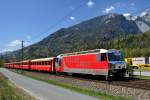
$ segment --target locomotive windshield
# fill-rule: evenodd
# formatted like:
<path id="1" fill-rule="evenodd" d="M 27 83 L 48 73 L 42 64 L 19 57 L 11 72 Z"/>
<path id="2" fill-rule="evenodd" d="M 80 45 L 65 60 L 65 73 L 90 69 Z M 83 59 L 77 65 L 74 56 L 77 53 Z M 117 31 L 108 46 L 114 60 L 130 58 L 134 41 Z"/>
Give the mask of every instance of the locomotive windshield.
<path id="1" fill-rule="evenodd" d="M 108 57 L 109 61 L 123 61 L 124 60 L 123 57 L 122 53 L 108 53 Z"/>

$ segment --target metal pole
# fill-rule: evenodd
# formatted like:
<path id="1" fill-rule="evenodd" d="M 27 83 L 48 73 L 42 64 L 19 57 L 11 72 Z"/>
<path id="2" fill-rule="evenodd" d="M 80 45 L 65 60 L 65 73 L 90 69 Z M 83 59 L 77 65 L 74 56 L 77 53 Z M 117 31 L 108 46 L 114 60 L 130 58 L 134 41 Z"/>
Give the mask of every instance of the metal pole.
<path id="1" fill-rule="evenodd" d="M 21 69 L 23 73 L 23 63 L 24 55 L 23 51 L 24 45 L 24 41 L 22 39 L 22 51 L 21 49 L 22 53 L 21 51 L 22 55 L 22 69 Z"/>

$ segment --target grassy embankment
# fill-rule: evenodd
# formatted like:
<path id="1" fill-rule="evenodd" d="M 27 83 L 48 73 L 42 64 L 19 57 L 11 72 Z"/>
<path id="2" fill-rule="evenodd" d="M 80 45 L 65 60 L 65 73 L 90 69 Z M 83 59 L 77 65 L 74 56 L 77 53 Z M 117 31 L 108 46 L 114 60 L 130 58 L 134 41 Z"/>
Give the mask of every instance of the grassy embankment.
<path id="1" fill-rule="evenodd" d="M 145 76 L 135 75 L 134 78 L 145 79 L 150 79 L 150 76 Z"/>
<path id="2" fill-rule="evenodd" d="M 77 87 L 67 84 L 64 84 L 57 81 L 53 80 L 48 77 L 50 77 L 49 75 L 45 75 L 39 74 L 38 75 L 32 72 L 25 71 L 21 72 L 23 71 L 19 71 L 13 70 L 13 71 L 18 73 L 32 78 L 38 80 L 46 82 L 50 84 L 51 84 L 65 88 L 70 90 L 78 92 L 84 94 L 98 98 L 102 100 L 131 100 L 131 99 L 123 97 L 110 95 L 109 94 L 97 92 L 85 89 L 84 89 Z"/>
<path id="3" fill-rule="evenodd" d="M 0 73 L 0 100 L 36 100 L 34 98 L 30 96 L 26 93 L 12 84 L 13 83 L 10 83 L 6 77 Z"/>

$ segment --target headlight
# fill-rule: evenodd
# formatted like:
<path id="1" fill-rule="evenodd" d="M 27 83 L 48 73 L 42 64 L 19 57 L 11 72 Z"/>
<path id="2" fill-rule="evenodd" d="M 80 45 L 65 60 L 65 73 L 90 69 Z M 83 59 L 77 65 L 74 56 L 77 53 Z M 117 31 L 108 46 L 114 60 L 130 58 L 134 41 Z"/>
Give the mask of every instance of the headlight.
<path id="1" fill-rule="evenodd" d="M 109 66 L 110 64 L 109 68 L 111 69 L 115 69 L 115 64 L 111 64 L 110 62 Z"/>

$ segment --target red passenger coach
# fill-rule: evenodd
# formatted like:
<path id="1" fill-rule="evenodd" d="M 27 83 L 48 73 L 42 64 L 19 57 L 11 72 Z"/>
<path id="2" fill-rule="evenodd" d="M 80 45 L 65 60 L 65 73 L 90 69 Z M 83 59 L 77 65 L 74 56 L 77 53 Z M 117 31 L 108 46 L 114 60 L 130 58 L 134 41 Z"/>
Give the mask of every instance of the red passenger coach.
<path id="1" fill-rule="evenodd" d="M 20 67 L 20 62 L 16 62 L 12 63 L 13 68 L 12 66 L 12 68 L 18 69 L 22 69 Z"/>
<path id="2" fill-rule="evenodd" d="M 31 62 L 30 68 L 31 66 L 31 70 L 45 71 L 49 71 L 52 72 L 53 71 L 54 61 L 54 57 L 49 57 L 51 58 L 44 58 L 31 60 L 31 61 L 30 64 Z"/>
<path id="3" fill-rule="evenodd" d="M 14 68 L 14 64 L 12 63 L 6 63 L 6 67 L 9 68 Z"/>
<path id="4" fill-rule="evenodd" d="M 5 63 L 5 67 L 7 68 L 11 68 L 12 64 L 13 63 Z"/>
<path id="5" fill-rule="evenodd" d="M 19 68 L 20 69 L 30 70 L 30 60 L 27 60 L 19 62 L 19 65 L 17 65 Z"/>

